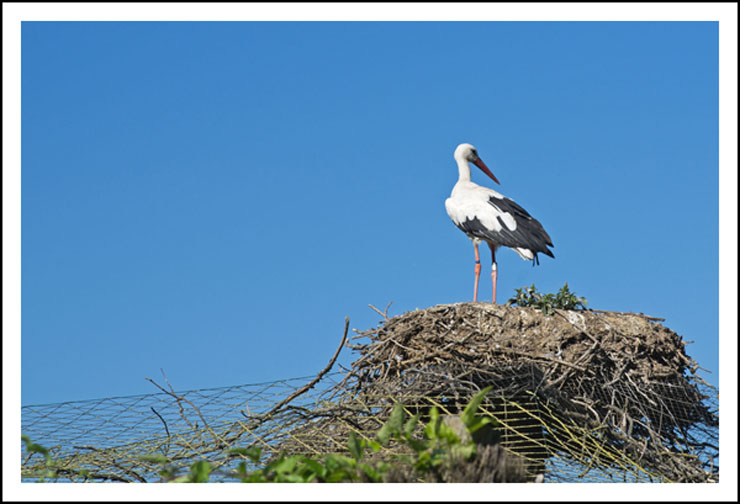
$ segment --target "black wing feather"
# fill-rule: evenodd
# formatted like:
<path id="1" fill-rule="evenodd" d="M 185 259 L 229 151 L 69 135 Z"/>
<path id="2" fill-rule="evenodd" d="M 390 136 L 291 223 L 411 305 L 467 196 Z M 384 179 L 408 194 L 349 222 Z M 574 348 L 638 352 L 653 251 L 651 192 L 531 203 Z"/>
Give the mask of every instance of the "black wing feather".
<path id="1" fill-rule="evenodd" d="M 525 248 L 531 250 L 535 255 L 535 261 L 539 252 L 554 258 L 554 254 L 547 247 L 554 247 L 550 237 L 544 229 L 540 222 L 535 219 L 523 208 L 514 201 L 508 198 L 497 198 L 492 195 L 489 199 L 489 203 L 498 210 L 512 215 L 517 225 L 516 229 L 512 232 L 498 216 L 498 220 L 501 228 L 498 232 L 487 228 L 476 218 L 469 219 L 457 226 L 467 234 L 495 244 L 515 248 Z"/>

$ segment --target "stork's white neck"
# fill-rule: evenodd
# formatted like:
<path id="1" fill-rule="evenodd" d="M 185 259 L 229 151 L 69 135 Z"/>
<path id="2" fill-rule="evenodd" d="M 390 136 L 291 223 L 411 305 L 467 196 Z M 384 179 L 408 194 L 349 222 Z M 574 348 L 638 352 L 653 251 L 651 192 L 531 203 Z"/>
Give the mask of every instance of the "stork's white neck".
<path id="1" fill-rule="evenodd" d="M 459 181 L 471 181 L 471 175 L 469 163 L 465 158 L 461 156 L 455 155 L 455 159 L 457 163 L 459 172 Z"/>

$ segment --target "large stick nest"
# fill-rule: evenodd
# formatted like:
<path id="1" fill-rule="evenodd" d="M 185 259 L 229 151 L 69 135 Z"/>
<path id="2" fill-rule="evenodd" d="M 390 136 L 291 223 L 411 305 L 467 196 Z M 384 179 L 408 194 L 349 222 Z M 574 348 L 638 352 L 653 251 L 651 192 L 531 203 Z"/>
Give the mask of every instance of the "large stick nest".
<path id="1" fill-rule="evenodd" d="M 717 431 L 716 392 L 697 375 L 698 364 L 685 353 L 685 343 L 679 335 L 643 314 L 557 310 L 550 317 L 535 309 L 488 304 L 458 303 L 415 311 L 381 321 L 379 326 L 354 336 L 365 343 L 351 345 L 360 355 L 342 383 L 335 390 L 332 399 L 346 406 L 349 397 L 358 404 L 370 405 L 362 416 L 356 408 L 344 408 L 344 423 L 354 430 L 378 425 L 392 399 L 423 411 L 422 404 L 442 406 L 451 413 L 458 412 L 472 394 L 487 385 L 495 385 L 486 407 L 501 421 L 511 448 L 530 459 L 532 471 L 541 472 L 549 459 L 550 471 L 555 471 L 552 460 L 566 461 L 588 468 L 599 467 L 607 474 L 613 469 L 660 481 L 717 481 Z M 337 423 L 325 418 L 309 427 L 326 432 L 328 423 L 336 433 Z"/>
<path id="2" fill-rule="evenodd" d="M 315 455 L 346 452 L 349 433 L 373 439 L 396 402 L 402 403 L 409 414 L 421 413 L 423 423 L 432 405 L 451 423 L 473 394 L 492 384 L 480 411 L 495 417 L 499 425 L 472 463 L 453 465 L 438 481 L 593 481 L 665 481 L 698 482 L 719 481 L 717 391 L 697 376 L 698 364 L 687 355 L 681 336 L 642 314 L 557 310 L 551 317 L 533 309 L 486 304 L 463 303 L 437 306 L 389 318 L 385 312 L 377 327 L 356 334 L 352 346 L 359 354 L 347 372 L 328 375 L 345 343 L 350 322 L 346 320 L 342 342 L 326 368 L 300 389 L 282 382 L 178 393 L 154 383 L 165 394 L 51 406 L 52 413 L 41 408 L 35 433 L 48 440 L 71 424 L 78 432 L 57 442 L 78 452 L 52 453 L 58 464 L 58 478 L 145 481 L 158 478 L 160 465 L 142 460 L 143 455 L 164 454 L 172 464 L 185 468 L 195 460 L 206 458 L 223 473 L 236 462 L 229 448 L 257 445 L 271 458 L 282 451 Z M 24 478 L 48 472 L 43 457 L 29 453 L 23 463 Z M 405 446 L 391 443 L 372 457 L 394 458 Z M 390 481 L 417 481 L 418 475 L 399 469 L 390 475 Z M 289 395 L 275 404 L 275 389 Z M 147 435 L 137 438 L 130 420 Z M 143 427 L 146 420 L 154 431 Z"/>

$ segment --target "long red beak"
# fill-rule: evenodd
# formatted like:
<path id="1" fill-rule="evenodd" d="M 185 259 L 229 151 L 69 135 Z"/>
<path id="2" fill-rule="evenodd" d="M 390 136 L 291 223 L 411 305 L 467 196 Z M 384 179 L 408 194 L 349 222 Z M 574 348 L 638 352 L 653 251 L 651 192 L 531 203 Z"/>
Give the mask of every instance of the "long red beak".
<path id="1" fill-rule="evenodd" d="M 498 184 L 500 184 L 500 183 L 497 179 L 487 167 L 484 163 L 480 158 L 477 158 L 473 163 L 482 171 Z"/>

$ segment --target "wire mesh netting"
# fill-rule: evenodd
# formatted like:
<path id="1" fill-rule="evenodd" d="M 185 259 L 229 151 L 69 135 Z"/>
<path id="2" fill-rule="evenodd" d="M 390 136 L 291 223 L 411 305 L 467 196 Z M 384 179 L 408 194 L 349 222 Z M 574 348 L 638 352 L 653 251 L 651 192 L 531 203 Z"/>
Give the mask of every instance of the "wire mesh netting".
<path id="1" fill-rule="evenodd" d="M 141 461 L 147 455 L 162 454 L 179 467 L 186 467 L 198 459 L 218 460 L 223 454 L 224 436 L 241 437 L 240 430 L 248 428 L 248 417 L 265 413 L 274 405 L 297 390 L 313 377 L 300 377 L 278 381 L 177 392 L 173 395 L 166 392 L 44 405 L 22 406 L 22 432 L 36 443 L 48 448 L 53 458 L 60 464 L 59 478 L 72 480 L 93 479 L 116 481 L 158 481 L 159 466 Z M 311 407 L 322 390 L 331 387 L 342 373 L 330 373 L 325 376 L 319 389 L 309 391 L 295 399 L 294 406 Z M 27 479 L 37 472 L 44 459 L 38 454 L 23 454 L 23 476 Z M 259 437 L 266 429 L 262 429 L 252 434 Z"/>
<path id="2" fill-rule="evenodd" d="M 176 471 L 185 471 L 194 461 L 206 459 L 214 466 L 213 480 L 233 480 L 237 463 L 249 460 L 230 448 L 260 446 L 266 459 L 281 452 L 320 455 L 346 452 L 349 433 L 372 440 L 396 402 L 403 404 L 408 414 L 426 416 L 434 406 L 449 420 L 458 415 L 471 396 L 485 386 L 493 386 L 480 411 L 497 419 L 500 433 L 498 444 L 512 464 L 519 464 L 522 481 L 572 482 L 577 481 L 674 482 L 718 482 L 718 392 L 697 376 L 698 365 L 685 353 L 682 338 L 649 317 L 638 314 L 556 312 L 551 318 L 533 309 L 463 303 L 434 307 L 380 320 L 378 327 L 357 334 L 351 347 L 360 354 L 349 370 L 308 377 L 257 384 L 179 392 L 157 385 L 161 393 L 26 407 L 22 409 L 22 433 L 49 449 L 56 462 L 54 480 L 161 481 L 161 465 L 146 457 L 161 454 Z M 35 482 L 44 467 L 43 456 L 23 452 L 23 478 Z M 391 443 L 377 455 L 386 458 L 404 449 Z M 491 481 L 490 473 L 479 467 L 477 479 L 464 481 Z"/>

